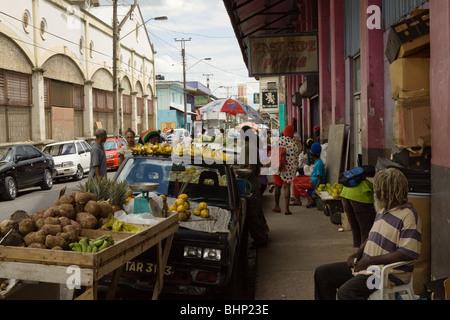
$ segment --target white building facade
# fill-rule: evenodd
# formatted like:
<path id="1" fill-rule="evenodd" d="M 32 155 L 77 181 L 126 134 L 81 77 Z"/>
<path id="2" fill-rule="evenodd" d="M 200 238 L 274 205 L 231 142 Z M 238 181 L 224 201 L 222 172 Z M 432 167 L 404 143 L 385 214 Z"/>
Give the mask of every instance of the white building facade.
<path id="1" fill-rule="evenodd" d="M 114 127 L 113 84 L 112 6 L 86 9 L 66 0 L 2 0 L 0 6 L 0 145 L 27 142 L 38 144 L 77 138 L 92 139 L 96 128 L 101 125 L 112 136 Z M 119 91 L 118 96 L 118 126 L 123 135 L 127 128 L 133 129 L 137 134 L 156 125 L 156 108 L 154 55 L 155 53 L 145 28 L 140 10 L 137 6 L 121 30 L 120 51 L 118 66 Z M 123 17 L 131 8 L 119 7 L 119 17 Z"/>

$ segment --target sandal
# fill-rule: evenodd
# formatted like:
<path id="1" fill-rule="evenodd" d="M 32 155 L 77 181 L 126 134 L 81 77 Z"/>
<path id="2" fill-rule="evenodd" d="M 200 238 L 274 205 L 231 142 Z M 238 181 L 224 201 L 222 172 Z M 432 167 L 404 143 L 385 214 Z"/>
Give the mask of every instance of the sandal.
<path id="1" fill-rule="evenodd" d="M 286 214 L 284 215 L 292 215 L 292 212 L 288 210 L 287 209 L 284 213 Z"/>
<path id="2" fill-rule="evenodd" d="M 272 210 L 273 212 L 277 212 L 277 213 L 281 212 L 281 209 L 279 208 L 273 207 Z"/>

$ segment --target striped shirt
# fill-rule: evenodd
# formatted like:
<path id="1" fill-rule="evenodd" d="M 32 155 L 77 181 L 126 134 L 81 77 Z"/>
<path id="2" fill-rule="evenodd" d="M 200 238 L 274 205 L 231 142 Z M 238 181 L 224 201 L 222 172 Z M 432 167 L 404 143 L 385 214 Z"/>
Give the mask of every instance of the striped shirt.
<path id="1" fill-rule="evenodd" d="M 420 253 L 422 238 L 421 234 L 422 230 L 421 222 L 417 212 L 411 203 L 406 203 L 386 212 L 382 212 L 377 214 L 372 228 L 369 234 L 366 245 L 364 249 L 363 258 L 382 255 L 398 251 L 414 259 L 418 258 Z M 388 279 L 396 285 L 400 285 L 408 282 L 413 271 L 414 263 L 412 260 L 410 264 L 396 268 L 390 275 Z"/>

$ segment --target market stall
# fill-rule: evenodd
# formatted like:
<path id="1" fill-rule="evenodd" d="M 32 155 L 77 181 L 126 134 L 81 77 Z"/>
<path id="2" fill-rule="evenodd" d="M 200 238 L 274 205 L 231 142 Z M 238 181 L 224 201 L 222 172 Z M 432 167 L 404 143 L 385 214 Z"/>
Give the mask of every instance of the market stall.
<path id="1" fill-rule="evenodd" d="M 0 246 L 0 274 L 5 278 L 65 284 L 72 280 L 78 285 L 87 287 L 85 291 L 75 299 L 97 299 L 98 280 L 113 271 L 113 281 L 108 291 L 107 298 L 113 298 L 118 278 L 124 264 L 148 249 L 156 245 L 158 249 L 158 274 L 157 281 L 152 298 L 157 299 L 163 287 L 163 274 L 169 253 L 174 233 L 178 230 L 178 215 L 172 215 L 167 218 L 158 218 L 158 223 L 151 226 L 139 226 L 143 230 L 136 233 L 83 229 L 80 236 L 94 239 L 101 235 L 111 235 L 115 244 L 97 253 L 53 250 L 23 247 Z M 165 238 L 166 240 L 163 249 L 162 244 Z M 72 277 L 70 270 L 75 270 Z"/>

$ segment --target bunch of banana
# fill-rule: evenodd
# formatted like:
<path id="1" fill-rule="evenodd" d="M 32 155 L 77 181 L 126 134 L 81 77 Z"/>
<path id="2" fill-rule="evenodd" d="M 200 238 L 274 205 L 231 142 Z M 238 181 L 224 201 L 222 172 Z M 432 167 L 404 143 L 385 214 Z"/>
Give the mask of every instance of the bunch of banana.
<path id="1" fill-rule="evenodd" d="M 95 253 L 100 251 L 114 244 L 114 241 L 111 235 L 103 235 L 94 240 L 89 240 L 88 238 L 84 238 L 78 241 L 79 242 L 70 243 L 69 246 L 72 250 L 72 251 L 81 252 Z"/>
<path id="2" fill-rule="evenodd" d="M 132 148 L 132 153 L 135 154 L 152 154 L 171 155 L 172 151 L 172 146 L 166 143 L 159 144 L 158 142 L 154 144 L 149 143 L 145 143 L 143 146 L 139 144 L 137 144 L 135 148 Z"/>

